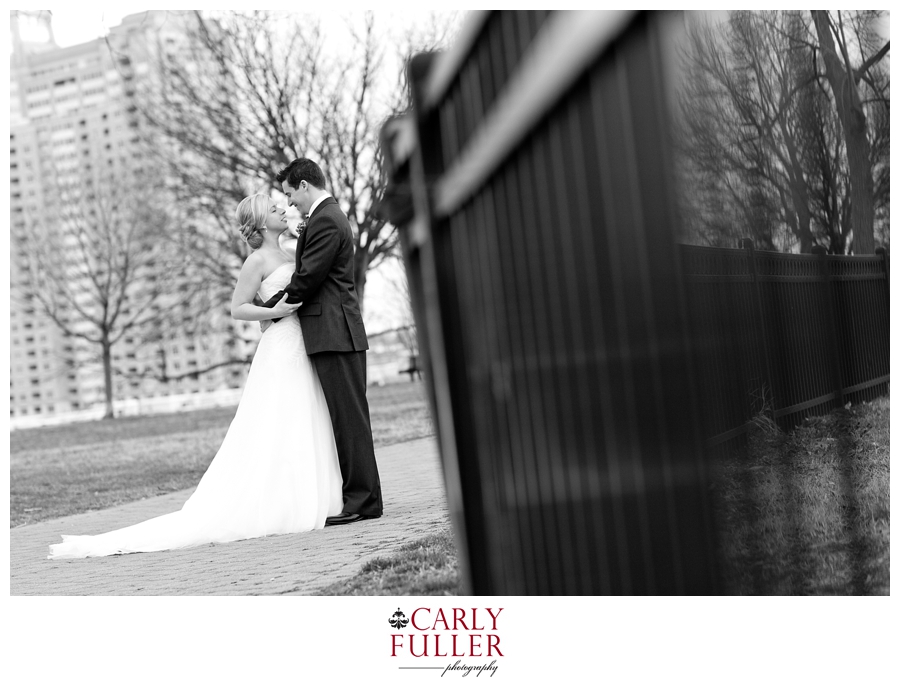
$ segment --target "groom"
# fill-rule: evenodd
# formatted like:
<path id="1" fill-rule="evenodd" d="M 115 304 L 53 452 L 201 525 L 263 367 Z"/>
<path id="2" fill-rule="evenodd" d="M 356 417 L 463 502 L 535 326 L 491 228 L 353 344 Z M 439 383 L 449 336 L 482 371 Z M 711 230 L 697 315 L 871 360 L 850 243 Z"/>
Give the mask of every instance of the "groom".
<path id="1" fill-rule="evenodd" d="M 290 284 L 270 298 L 263 306 L 271 307 L 287 293 L 287 303 L 304 303 L 297 311 L 307 352 L 318 374 L 330 413 L 343 481 L 343 509 L 342 514 L 326 518 L 326 526 L 351 523 L 381 516 L 383 508 L 379 475 L 375 459 L 366 391 L 366 352 L 368 345 L 353 278 L 353 237 L 349 222 L 336 200 L 325 190 L 326 182 L 321 168 L 312 160 L 300 158 L 294 160 L 276 175 L 291 204 L 308 216 L 307 227 L 298 240 L 295 271 Z"/>

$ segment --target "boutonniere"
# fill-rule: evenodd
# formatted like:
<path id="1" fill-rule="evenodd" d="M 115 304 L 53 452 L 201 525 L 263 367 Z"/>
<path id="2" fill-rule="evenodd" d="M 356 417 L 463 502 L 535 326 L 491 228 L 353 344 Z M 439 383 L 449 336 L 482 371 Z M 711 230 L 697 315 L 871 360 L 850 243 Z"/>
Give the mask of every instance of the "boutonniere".
<path id="1" fill-rule="evenodd" d="M 296 230 L 296 237 L 299 238 L 303 233 L 306 229 L 308 225 L 308 219 L 309 218 L 305 217 L 301 219 Z"/>

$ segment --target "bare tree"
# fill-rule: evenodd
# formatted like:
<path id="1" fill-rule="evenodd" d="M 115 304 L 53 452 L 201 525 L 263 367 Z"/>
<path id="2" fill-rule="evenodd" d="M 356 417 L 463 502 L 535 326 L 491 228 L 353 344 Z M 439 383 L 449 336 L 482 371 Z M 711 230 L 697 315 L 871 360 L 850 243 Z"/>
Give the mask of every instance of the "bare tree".
<path id="1" fill-rule="evenodd" d="M 809 193 L 813 231 L 817 243 L 825 247 L 831 254 L 844 254 L 848 252 L 851 226 L 849 215 L 850 201 L 849 182 L 845 161 L 845 153 L 839 122 L 824 88 L 819 84 L 814 88 L 806 88 L 797 93 L 797 113 L 801 125 L 798 129 L 800 147 L 802 151 L 802 165 Z M 811 59 L 810 69 L 815 66 Z"/>
<path id="2" fill-rule="evenodd" d="M 792 244 L 809 253 L 814 244 L 825 245 L 832 253 L 848 252 L 850 232 L 857 222 L 850 214 L 858 203 L 851 192 L 852 167 L 841 120 L 831 101 L 826 79 L 817 60 L 818 46 L 812 32 L 810 15 L 797 11 L 749 12 L 732 12 L 727 23 L 717 26 L 700 24 L 690 27 L 683 56 L 684 76 L 679 105 L 679 158 L 688 192 L 684 194 L 686 232 L 711 244 L 733 244 L 738 235 L 750 235 L 765 249 L 789 249 Z M 868 158 L 869 175 L 879 178 L 879 195 L 870 188 L 869 203 L 886 213 L 884 197 L 890 165 L 885 146 L 890 134 L 886 116 L 875 116 L 866 129 L 878 144 L 877 154 Z M 873 60 L 865 72 L 882 96 L 889 91 L 889 80 Z M 887 97 L 872 97 L 869 107 L 879 115 L 886 109 Z"/>
<path id="3" fill-rule="evenodd" d="M 870 74 L 889 52 L 889 41 L 880 45 L 872 24 L 880 17 L 878 12 L 858 12 L 846 18 L 839 10 L 834 18 L 829 11 L 813 10 L 812 15 L 824 66 L 844 135 L 851 193 L 851 221 L 853 229 L 854 252 L 858 254 L 870 254 L 874 252 L 875 187 L 872 166 L 871 147 L 866 109 L 859 87 L 862 80 L 888 103 L 880 79 Z M 854 48 L 846 36 L 851 30 L 856 39 L 855 46 L 859 56 L 855 67 L 849 51 Z"/>
<path id="4" fill-rule="evenodd" d="M 161 305 L 174 296 L 181 270 L 181 262 L 169 238 L 170 221 L 150 183 L 139 187 L 114 187 L 111 175 L 102 182 L 47 180 L 60 202 L 57 212 L 48 211 L 47 221 L 33 221 L 24 234 L 18 237 L 25 244 L 28 255 L 29 284 L 28 293 L 40 312 L 50 318 L 65 337 L 82 341 L 90 354 L 86 361 L 96 360 L 102 365 L 107 419 L 114 417 L 113 349 L 127 335 L 139 335 L 156 327 L 165 315 Z"/>
<path id="5" fill-rule="evenodd" d="M 157 137 L 156 158 L 174 181 L 179 206 L 184 212 L 185 231 L 180 235 L 182 252 L 193 264 L 197 287 L 219 295 L 220 306 L 224 307 L 248 248 L 238 239 L 234 224 L 234 208 L 244 196 L 272 188 L 273 171 L 308 150 L 313 94 L 319 91 L 318 55 L 322 43 L 317 24 L 294 25 L 281 36 L 276 31 L 278 16 L 266 12 L 249 15 L 227 14 L 210 19 L 195 11 L 181 16 L 184 32 L 174 49 L 158 46 L 153 86 L 145 90 L 139 102 L 142 114 Z"/>
<path id="6" fill-rule="evenodd" d="M 350 219 L 356 242 L 354 277 L 359 299 L 363 304 L 367 271 L 395 252 L 398 232 L 375 212 L 384 188 L 378 134 L 385 117 L 405 105 L 405 94 L 383 90 L 391 77 L 384 72 L 385 49 L 370 12 L 346 42 L 347 50 L 327 59 L 323 56 L 324 36 L 316 21 L 280 13 L 261 12 L 208 15 L 193 11 L 186 19 L 185 39 L 176 51 L 159 50 L 158 88 L 148 91 L 141 109 L 161 139 L 156 151 L 176 179 L 183 203 L 194 209 L 188 220 L 193 230 L 186 235 L 182 250 L 193 258 L 198 279 L 221 294 L 222 303 L 231 291 L 237 271 L 246 254 L 233 225 L 233 210 L 248 193 L 272 190 L 275 172 L 297 156 L 319 160 L 333 193 Z"/>
<path id="7" fill-rule="evenodd" d="M 195 280 L 184 275 L 179 278 L 179 295 L 170 295 L 164 298 L 161 307 L 161 314 L 152 327 L 144 329 L 139 337 L 134 339 L 132 350 L 150 351 L 150 355 L 144 354 L 144 364 L 134 368 L 113 370 L 118 376 L 131 381 L 151 380 L 164 384 L 188 378 L 198 379 L 201 375 L 223 367 L 249 365 L 252 361 L 252 353 L 241 352 L 243 338 L 233 323 L 229 313 L 219 312 L 211 289 L 194 288 Z M 201 353 L 198 358 L 206 361 L 185 371 L 178 371 L 170 357 L 170 350 L 173 340 L 198 347 Z"/>
<path id="8" fill-rule="evenodd" d="M 767 18 L 756 12 L 734 12 L 721 30 L 709 25 L 697 25 L 690 29 L 685 53 L 686 79 L 680 102 L 684 130 L 682 150 L 695 166 L 700 177 L 709 187 L 706 194 L 726 195 L 736 209 L 737 219 L 762 246 L 774 249 L 774 235 L 779 224 L 787 227 L 804 252 L 809 252 L 813 244 L 809 191 L 804 173 L 799 130 L 802 126 L 795 105 L 796 91 L 813 87 L 812 78 L 799 67 L 803 64 L 790 44 L 789 34 L 799 28 L 791 25 L 791 17 L 772 13 Z M 779 30 L 769 30 L 773 22 Z"/>
<path id="9" fill-rule="evenodd" d="M 352 63 L 345 65 L 322 101 L 317 113 L 320 119 L 321 135 L 313 144 L 332 189 L 339 189 L 341 204 L 348 216 L 355 235 L 354 280 L 361 308 L 364 300 L 367 272 L 387 256 L 393 255 L 398 244 L 397 229 L 386 222 L 376 211 L 385 186 L 379 136 L 381 124 L 398 102 L 396 95 L 379 107 L 377 91 L 384 55 L 376 35 L 374 14 L 367 13 L 361 33 L 351 31 L 355 55 Z"/>

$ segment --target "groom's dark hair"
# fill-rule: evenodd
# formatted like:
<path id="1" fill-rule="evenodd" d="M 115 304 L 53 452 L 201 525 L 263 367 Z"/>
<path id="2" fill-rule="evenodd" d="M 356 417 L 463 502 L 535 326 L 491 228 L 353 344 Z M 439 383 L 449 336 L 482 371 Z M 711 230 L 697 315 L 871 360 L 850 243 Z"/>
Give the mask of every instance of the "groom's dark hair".
<path id="1" fill-rule="evenodd" d="M 313 161 L 307 158 L 299 158 L 294 160 L 283 169 L 276 176 L 277 182 L 282 183 L 285 181 L 293 188 L 299 188 L 300 182 L 305 180 L 309 184 L 319 189 L 325 190 L 326 185 L 326 181 L 323 173 L 320 167 Z"/>

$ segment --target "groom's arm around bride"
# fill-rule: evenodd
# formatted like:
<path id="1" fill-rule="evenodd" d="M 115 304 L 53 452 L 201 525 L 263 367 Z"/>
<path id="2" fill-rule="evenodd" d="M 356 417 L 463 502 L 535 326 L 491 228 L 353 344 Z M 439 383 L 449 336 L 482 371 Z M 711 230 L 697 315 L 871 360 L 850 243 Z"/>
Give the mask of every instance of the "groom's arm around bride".
<path id="1" fill-rule="evenodd" d="M 343 481 L 344 508 L 341 516 L 328 518 L 328 524 L 349 523 L 361 519 L 378 517 L 383 513 L 380 481 L 375 460 L 366 392 L 366 370 L 365 355 L 368 345 L 353 278 L 353 236 L 349 221 L 337 202 L 325 189 L 324 174 L 315 162 L 302 157 L 292 162 L 276 176 L 292 205 L 308 216 L 307 226 L 297 243 L 295 271 L 290 283 L 263 305 L 270 308 L 288 293 L 287 303 L 303 303 L 297 311 L 307 352 L 317 371 L 331 415 Z"/>

